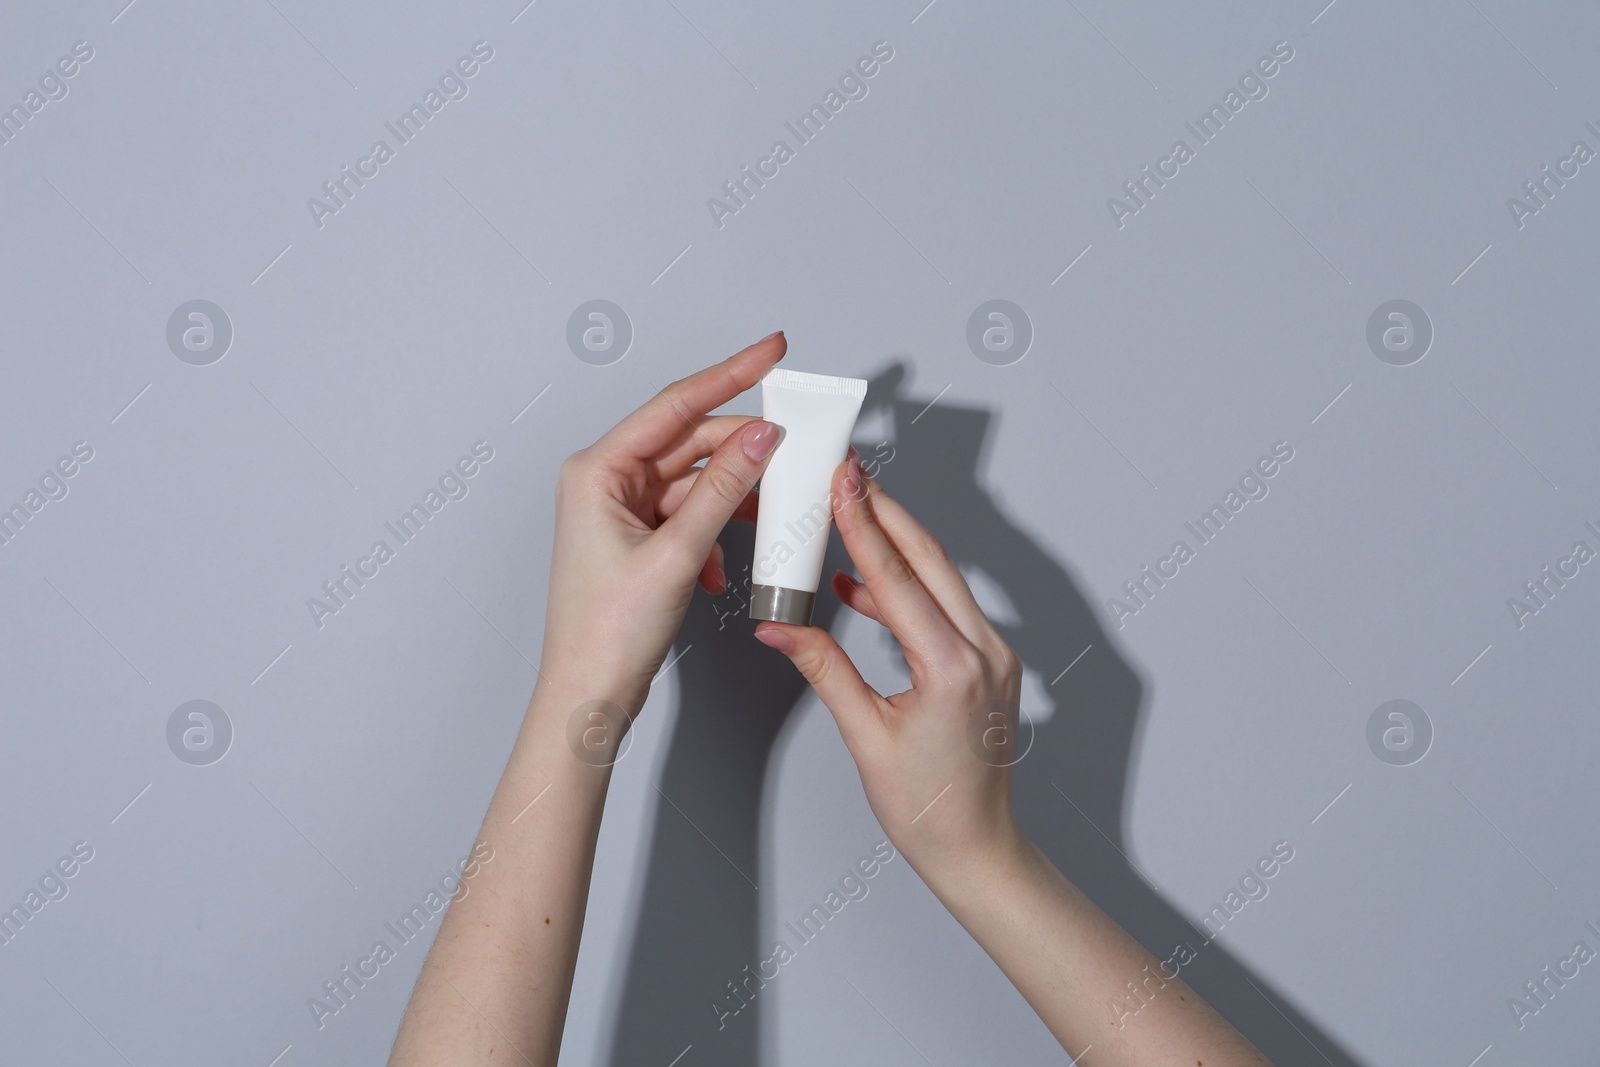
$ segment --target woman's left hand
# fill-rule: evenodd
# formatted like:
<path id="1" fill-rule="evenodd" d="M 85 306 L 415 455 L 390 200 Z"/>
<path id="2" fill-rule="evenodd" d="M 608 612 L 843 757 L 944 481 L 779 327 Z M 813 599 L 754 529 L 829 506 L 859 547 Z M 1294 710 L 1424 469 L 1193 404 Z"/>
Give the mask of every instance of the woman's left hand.
<path id="1" fill-rule="evenodd" d="M 567 695 L 616 702 L 630 715 L 638 709 L 679 628 L 696 584 L 715 595 L 727 588 L 719 533 L 731 518 L 755 519 L 755 485 L 782 433 L 775 424 L 743 416 L 711 416 L 706 414 L 754 385 L 786 353 L 786 340 L 780 330 L 720 363 L 669 385 L 592 445 L 571 455 L 562 465 L 556 491 L 556 522 L 540 681 Z"/>

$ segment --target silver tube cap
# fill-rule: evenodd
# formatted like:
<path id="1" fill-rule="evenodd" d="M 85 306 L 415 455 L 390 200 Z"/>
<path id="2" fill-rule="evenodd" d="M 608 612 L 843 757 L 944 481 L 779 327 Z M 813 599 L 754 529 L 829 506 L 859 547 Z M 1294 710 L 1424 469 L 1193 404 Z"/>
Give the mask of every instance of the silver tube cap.
<path id="1" fill-rule="evenodd" d="M 775 586 L 753 585 L 749 614 L 750 619 L 772 621 L 809 626 L 816 593 Z"/>

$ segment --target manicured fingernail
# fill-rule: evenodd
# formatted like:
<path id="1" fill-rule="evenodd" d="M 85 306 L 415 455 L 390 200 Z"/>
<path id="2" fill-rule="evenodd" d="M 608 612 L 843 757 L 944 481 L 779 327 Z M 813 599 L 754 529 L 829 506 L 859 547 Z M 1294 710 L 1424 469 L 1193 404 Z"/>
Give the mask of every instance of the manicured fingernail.
<path id="1" fill-rule="evenodd" d="M 764 337 L 757 343 L 764 343 L 782 335 L 784 331 L 780 330 L 776 330 Z"/>
<path id="2" fill-rule="evenodd" d="M 781 652 L 788 652 L 793 646 L 793 641 L 786 633 L 777 629 L 755 630 L 755 638 L 770 647 Z"/>
<path id="3" fill-rule="evenodd" d="M 759 420 L 752 426 L 745 429 L 741 444 L 745 455 L 753 462 L 762 462 L 769 456 L 780 440 L 780 428 L 774 423 Z"/>
<path id="4" fill-rule="evenodd" d="M 714 569 L 710 577 L 712 586 L 719 592 L 726 591 L 727 585 L 726 572 L 719 567 Z"/>
<path id="5" fill-rule="evenodd" d="M 860 497 L 862 482 L 862 469 L 859 456 L 852 454 L 849 459 L 845 481 L 845 490 L 850 497 L 855 498 Z"/>
<path id="6" fill-rule="evenodd" d="M 860 459 L 860 455 L 855 446 L 851 445 L 848 450 L 848 457 L 858 460 Z"/>

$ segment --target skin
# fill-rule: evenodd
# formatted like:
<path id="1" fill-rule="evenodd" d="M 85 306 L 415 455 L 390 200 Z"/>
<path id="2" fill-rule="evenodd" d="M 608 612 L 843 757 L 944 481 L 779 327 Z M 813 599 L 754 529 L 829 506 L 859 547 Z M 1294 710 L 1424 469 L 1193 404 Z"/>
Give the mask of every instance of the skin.
<path id="1" fill-rule="evenodd" d="M 717 534 L 730 519 L 754 519 L 756 482 L 781 434 L 762 420 L 706 414 L 753 386 L 787 351 L 781 331 L 668 388 L 563 464 L 556 492 L 556 528 L 541 668 L 521 729 L 478 838 L 493 849 L 449 907 L 408 1006 L 389 1061 L 392 1067 L 441 1064 L 554 1064 L 558 1056 L 612 759 L 670 647 L 697 585 L 715 595 L 727 585 Z M 1162 978 L 1161 964 L 1055 869 L 1021 832 L 1012 812 L 1010 769 L 978 757 L 969 738 L 1000 738 L 1000 756 L 1015 735 L 1022 663 L 985 618 L 961 575 L 932 535 L 864 473 L 854 453 L 834 475 L 834 519 L 861 579 L 835 574 L 832 588 L 846 605 L 888 628 L 904 648 L 913 687 L 887 698 L 872 689 L 826 630 L 763 621 L 754 636 L 789 657 L 830 710 L 855 761 L 871 807 L 893 844 L 1031 1004 L 1065 1049 L 1096 1067 L 1147 1065 L 1263 1065 L 1268 1061 L 1178 978 Z M 1142 1010 L 1119 1018 L 1106 1006 L 1132 982 L 1147 990 Z"/>

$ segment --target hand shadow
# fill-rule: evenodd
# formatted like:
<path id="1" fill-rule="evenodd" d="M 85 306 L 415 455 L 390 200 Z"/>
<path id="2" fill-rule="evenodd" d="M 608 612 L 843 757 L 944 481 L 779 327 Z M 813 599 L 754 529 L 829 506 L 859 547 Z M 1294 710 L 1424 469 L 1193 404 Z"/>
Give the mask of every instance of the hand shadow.
<path id="1" fill-rule="evenodd" d="M 1122 819 L 1145 684 L 1107 638 L 1097 614 L 1058 563 L 1010 521 L 979 481 L 992 412 L 908 395 L 905 364 L 895 363 L 871 380 L 866 407 L 890 412 L 895 430 L 893 457 L 879 475 L 887 488 L 936 535 L 963 570 L 983 572 L 1008 598 L 1018 621 L 997 627 L 1028 666 L 1041 676 L 1054 709 L 1048 716 L 1036 713 L 1032 746 L 1015 768 L 1014 805 L 1025 832 L 1059 869 L 1161 960 L 1182 943 L 1196 954 L 1181 976 L 1280 1067 L 1326 1061 L 1332 1067 L 1362 1067 L 1357 1059 L 1158 894 L 1127 858 Z M 771 951 L 770 934 L 760 929 L 759 832 L 763 784 L 773 743 L 808 687 L 785 659 L 755 646 L 743 604 L 734 594 L 712 599 L 697 593 L 671 655 L 678 657 L 666 676 L 679 690 L 679 713 L 658 787 L 660 795 L 640 908 L 609 1057 L 613 1067 L 668 1063 L 692 1044 L 694 1067 L 759 1063 L 761 988 L 753 973 Z M 752 528 L 735 523 L 721 537 L 732 575 L 752 556 Z M 825 588 L 817 597 L 813 625 L 831 628 L 842 606 Z M 823 580 L 838 567 L 853 570 L 835 535 L 830 538 Z M 869 460 L 877 442 L 855 442 Z M 1145 996 L 1161 995 L 1150 981 Z"/>

